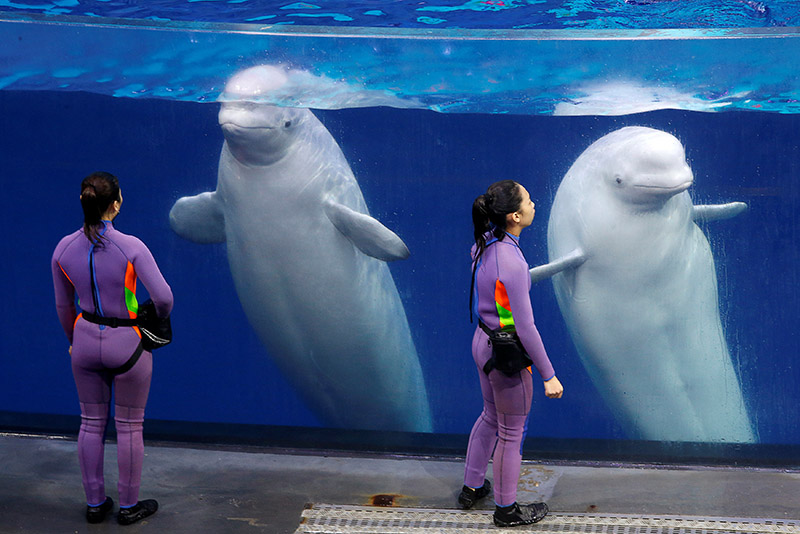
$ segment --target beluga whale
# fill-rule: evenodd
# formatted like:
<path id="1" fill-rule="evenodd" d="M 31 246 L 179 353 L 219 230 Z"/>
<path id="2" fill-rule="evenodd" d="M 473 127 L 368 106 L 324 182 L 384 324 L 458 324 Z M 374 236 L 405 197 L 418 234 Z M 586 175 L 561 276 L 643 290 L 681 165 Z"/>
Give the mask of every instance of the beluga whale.
<path id="1" fill-rule="evenodd" d="M 749 443 L 757 439 L 728 349 L 719 312 L 716 270 L 709 243 L 696 222 L 730 218 L 748 209 L 742 201 L 716 205 L 694 205 L 688 191 L 694 180 L 681 141 L 666 132 L 644 127 L 625 127 L 602 137 L 587 148 L 568 170 L 556 193 L 548 224 L 548 264 L 530 269 L 533 282 L 551 277 L 557 301 L 583 364 L 602 396 L 628 433 L 636 439 L 664 441 Z"/>
<path id="2" fill-rule="evenodd" d="M 261 97 L 284 86 L 287 72 L 280 68 L 266 65 L 249 68 L 233 75 L 226 84 L 218 119 L 225 139 L 220 154 L 216 190 L 178 199 L 170 211 L 170 226 L 179 236 L 198 243 L 226 243 L 228 262 L 237 293 L 247 318 L 269 354 L 299 394 L 325 425 L 339 428 L 432 432 L 432 422 L 423 375 L 402 303 L 386 262 L 408 258 L 409 251 L 402 239 L 369 214 L 362 192 L 337 142 L 310 109 L 281 107 L 258 102 Z"/>

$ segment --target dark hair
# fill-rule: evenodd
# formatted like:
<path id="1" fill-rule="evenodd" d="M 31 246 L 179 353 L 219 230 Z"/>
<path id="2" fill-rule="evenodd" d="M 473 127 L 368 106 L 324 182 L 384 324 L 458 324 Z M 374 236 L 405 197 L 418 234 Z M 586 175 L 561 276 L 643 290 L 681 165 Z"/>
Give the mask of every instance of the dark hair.
<path id="1" fill-rule="evenodd" d="M 507 221 L 506 216 L 519 210 L 522 200 L 519 184 L 512 180 L 503 180 L 490 185 L 486 193 L 479 196 L 475 199 L 472 209 L 472 216 L 474 228 L 474 237 L 477 248 L 475 260 L 481 257 L 486 248 L 486 234 L 491 232 L 498 240 L 502 240 L 505 236 Z"/>
<path id="2" fill-rule="evenodd" d="M 102 216 L 106 213 L 110 205 L 115 201 L 120 201 L 120 190 L 118 180 L 115 176 L 107 172 L 94 172 L 83 179 L 81 186 L 81 192 L 80 199 L 84 214 L 84 232 L 87 238 L 94 244 L 99 244 L 102 237 L 98 232 L 98 228 L 101 223 Z"/>

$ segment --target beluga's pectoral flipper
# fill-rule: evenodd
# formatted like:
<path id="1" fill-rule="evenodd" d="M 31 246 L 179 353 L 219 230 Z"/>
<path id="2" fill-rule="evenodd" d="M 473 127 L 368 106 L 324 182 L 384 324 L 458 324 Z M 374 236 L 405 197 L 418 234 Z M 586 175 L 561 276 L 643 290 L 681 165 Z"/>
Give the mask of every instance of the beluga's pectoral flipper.
<path id="1" fill-rule="evenodd" d="M 225 218 L 216 192 L 206 192 L 195 196 L 180 198 L 171 209 L 169 214 L 170 226 L 179 236 L 194 242 L 204 244 L 221 243 L 226 241 L 225 226 Z"/>
<path id="2" fill-rule="evenodd" d="M 410 254 L 409 250 L 401 238 L 377 220 L 369 215 L 357 212 L 328 198 L 324 203 L 324 208 L 326 215 L 339 232 L 349 239 L 360 251 L 367 255 L 383 261 L 394 261 L 408 258 Z"/>
<path id="3" fill-rule="evenodd" d="M 728 219 L 736 216 L 742 213 L 748 209 L 748 205 L 743 202 L 731 202 L 731 203 L 712 205 L 694 205 L 692 215 L 694 221 L 704 221 L 704 222 Z"/>
<path id="4" fill-rule="evenodd" d="M 535 267 L 530 270 L 530 274 L 532 283 L 536 283 L 547 278 L 549 278 L 565 270 L 579 267 L 586 261 L 587 257 L 581 248 L 577 248 L 566 255 L 549 263 Z"/>

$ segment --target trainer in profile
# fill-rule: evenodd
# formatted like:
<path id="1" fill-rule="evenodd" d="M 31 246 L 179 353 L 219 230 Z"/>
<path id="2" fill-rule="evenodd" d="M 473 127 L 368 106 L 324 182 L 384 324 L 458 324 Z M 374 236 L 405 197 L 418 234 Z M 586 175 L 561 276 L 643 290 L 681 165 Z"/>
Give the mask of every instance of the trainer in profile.
<path id="1" fill-rule="evenodd" d="M 472 273 L 471 307 L 480 320 L 472 339 L 472 355 L 478 370 L 484 407 L 471 432 L 466 457 L 464 485 L 458 499 L 459 505 L 466 510 L 490 493 L 491 485 L 485 477 L 489 461 L 493 457 L 495 511 L 493 519 L 497 527 L 510 527 L 531 524 L 542 520 L 548 512 L 546 503 L 518 504 L 516 498 L 521 465 L 521 449 L 525 434 L 533 393 L 532 364 L 543 380 L 544 392 L 548 398 L 561 398 L 564 389 L 556 376 L 535 324 L 529 293 L 531 286 L 529 268 L 519 244 L 520 232 L 532 223 L 535 213 L 534 204 L 525 188 L 511 179 L 491 184 L 486 193 L 476 198 L 472 210 L 475 244 L 472 249 Z"/>
<path id="2" fill-rule="evenodd" d="M 142 347 L 140 329 L 134 325 L 138 310 L 136 295 L 137 278 L 141 280 L 155 305 L 157 317 L 168 317 L 173 305 L 173 296 L 150 251 L 138 238 L 117 231 L 112 224 L 122 206 L 122 196 L 117 177 L 105 172 L 96 172 L 82 180 L 80 199 L 84 214 L 84 227 L 64 237 L 56 247 L 51 263 L 58 317 L 70 343 L 71 363 L 80 403 L 82 421 L 78 441 L 79 459 L 88 506 L 86 516 L 89 523 L 101 523 L 113 508 L 113 500 L 106 495 L 103 472 L 104 435 L 108 417 L 112 386 L 114 390 L 119 475 L 118 486 L 120 508 L 117 519 L 121 525 L 131 524 L 155 513 L 158 507 L 156 500 L 138 500 L 144 452 L 143 437 L 143 420 L 152 374 L 152 354 Z M 82 313 L 77 313 L 75 302 L 76 293 Z"/>

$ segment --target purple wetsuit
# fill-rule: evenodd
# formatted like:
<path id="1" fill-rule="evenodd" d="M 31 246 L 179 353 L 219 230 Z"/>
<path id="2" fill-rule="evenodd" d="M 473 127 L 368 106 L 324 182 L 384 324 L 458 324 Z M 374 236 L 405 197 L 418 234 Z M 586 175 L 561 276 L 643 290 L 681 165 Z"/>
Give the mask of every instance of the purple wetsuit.
<path id="1" fill-rule="evenodd" d="M 521 453 L 532 397 L 532 376 L 530 368 L 510 377 L 494 369 L 487 376 L 482 369 L 491 356 L 491 348 L 487 334 L 479 326 L 473 335 L 472 352 L 479 374 L 484 407 L 471 432 L 466 456 L 465 485 L 476 489 L 483 484 L 489 461 L 493 454 L 494 489 L 496 505 L 507 506 L 516 502 L 516 494 L 521 464 Z M 555 375 L 534 322 L 529 293 L 531 282 L 528 265 L 518 245 L 518 238 L 507 233 L 502 242 L 489 235 L 488 246 L 477 263 L 474 299 L 480 319 L 491 329 L 514 327 L 542 379 L 549 380 Z"/>
<path id="2" fill-rule="evenodd" d="M 171 289 L 162 276 L 151 253 L 140 240 L 115 230 L 110 222 L 104 220 L 98 231 L 103 237 L 99 246 L 92 246 L 82 229 L 63 238 L 56 247 L 51 263 L 58 317 L 72 346 L 71 361 L 80 403 L 82 420 L 78 442 L 78 450 L 87 502 L 91 507 L 103 503 L 106 497 L 103 475 L 104 434 L 108 416 L 112 383 L 115 391 L 115 420 L 118 440 L 119 498 L 121 507 L 132 506 L 138 502 L 143 456 L 142 428 L 152 372 L 152 355 L 145 350 L 132 369 L 119 375 L 110 371 L 126 363 L 140 343 L 141 335 L 137 327 L 128 326 L 113 328 L 88 322 L 76 313 L 75 293 L 82 310 L 106 317 L 135 318 L 138 310 L 135 293 L 137 278 L 141 279 L 154 303 L 159 317 L 165 317 L 170 313 L 173 302 Z M 95 276 L 95 290 L 93 295 L 91 276 Z"/>

